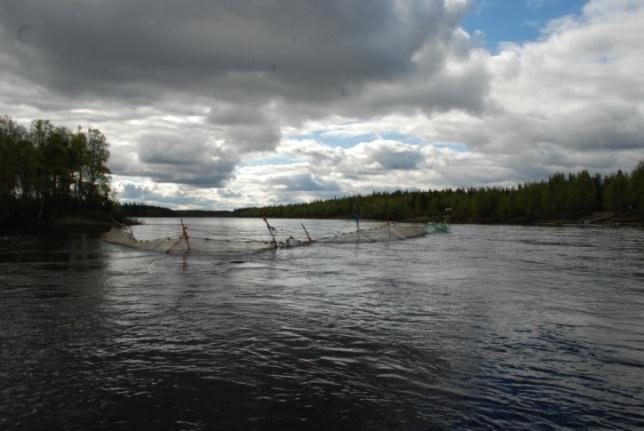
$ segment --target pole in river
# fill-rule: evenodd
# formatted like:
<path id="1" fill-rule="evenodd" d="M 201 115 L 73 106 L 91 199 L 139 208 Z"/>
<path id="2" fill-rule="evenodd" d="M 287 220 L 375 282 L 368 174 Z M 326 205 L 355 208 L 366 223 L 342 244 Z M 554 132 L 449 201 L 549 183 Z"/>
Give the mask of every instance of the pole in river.
<path id="1" fill-rule="evenodd" d="M 360 242 L 360 229 L 359 225 L 360 219 L 359 210 L 356 208 L 354 211 L 354 218 L 356 225 L 356 229 L 358 242 Z"/>
<path id="2" fill-rule="evenodd" d="M 305 233 L 309 243 L 310 243 L 314 242 L 303 223 L 301 223 L 301 225 Z"/>
<path id="3" fill-rule="evenodd" d="M 182 229 L 182 233 L 181 238 L 185 240 L 186 241 L 188 250 L 190 249 L 190 245 L 189 236 L 187 230 L 188 229 L 186 225 L 184 223 L 181 217 L 180 220 L 180 221 Z"/>
<path id="4" fill-rule="evenodd" d="M 272 243 L 274 248 L 277 248 L 278 244 L 273 233 L 274 229 L 269 223 L 266 218 L 263 218 L 263 220 L 267 226 L 267 227 L 272 238 Z"/>

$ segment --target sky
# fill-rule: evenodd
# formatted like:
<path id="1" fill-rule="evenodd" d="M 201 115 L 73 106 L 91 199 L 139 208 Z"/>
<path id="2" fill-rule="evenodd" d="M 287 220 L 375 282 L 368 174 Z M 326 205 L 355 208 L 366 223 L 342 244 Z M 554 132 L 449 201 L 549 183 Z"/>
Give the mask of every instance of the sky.
<path id="1" fill-rule="evenodd" d="M 67 127 L 96 127 L 104 133 L 110 143 L 113 190 L 117 199 L 175 208 L 224 209 L 316 200 L 376 191 L 442 189 L 447 187 L 502 186 L 546 178 L 553 173 L 586 170 L 599 174 L 632 169 L 644 156 L 644 45 L 640 31 L 644 25 L 644 0 L 330 0 L 324 1 L 236 0 L 50 0 L 0 0 L 0 113 L 26 125 L 39 117 Z"/>

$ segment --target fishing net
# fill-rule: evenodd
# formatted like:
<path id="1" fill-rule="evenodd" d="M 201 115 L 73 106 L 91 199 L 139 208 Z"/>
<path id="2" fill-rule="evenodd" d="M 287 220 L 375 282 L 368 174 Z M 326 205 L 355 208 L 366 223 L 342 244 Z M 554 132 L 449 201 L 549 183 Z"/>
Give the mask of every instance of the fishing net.
<path id="1" fill-rule="evenodd" d="M 338 243 L 351 243 L 370 242 L 393 241 L 409 239 L 426 235 L 428 233 L 425 225 L 418 224 L 410 225 L 403 225 L 389 223 L 367 229 L 363 229 L 351 232 L 341 233 L 332 237 L 321 240 L 319 242 Z"/>
<path id="2" fill-rule="evenodd" d="M 275 247 L 271 242 L 247 240 L 232 240 L 186 237 L 182 236 L 178 238 L 167 238 L 148 240 L 141 240 L 137 239 L 129 232 L 119 229 L 112 229 L 103 236 L 104 240 L 111 243 L 147 251 L 157 252 L 169 254 L 198 254 L 226 258 L 255 253 L 274 249 Z"/>
<path id="3" fill-rule="evenodd" d="M 299 240 L 290 235 L 284 240 L 278 240 L 275 235 L 276 229 L 265 221 L 273 241 L 267 241 L 236 239 L 214 239 L 189 236 L 187 232 L 187 227 L 181 224 L 182 233 L 179 237 L 144 240 L 136 239 L 131 230 L 119 229 L 113 229 L 104 235 L 104 240 L 108 242 L 142 250 L 171 254 L 197 254 L 227 258 L 278 249 L 305 246 L 315 243 L 363 243 L 387 241 L 397 241 L 424 236 L 428 233 L 447 232 L 447 226 L 442 224 L 399 224 L 389 223 L 366 229 L 342 233 L 329 237 L 316 240 L 311 238 L 306 228 L 302 225 L 306 236 L 306 240 Z"/>

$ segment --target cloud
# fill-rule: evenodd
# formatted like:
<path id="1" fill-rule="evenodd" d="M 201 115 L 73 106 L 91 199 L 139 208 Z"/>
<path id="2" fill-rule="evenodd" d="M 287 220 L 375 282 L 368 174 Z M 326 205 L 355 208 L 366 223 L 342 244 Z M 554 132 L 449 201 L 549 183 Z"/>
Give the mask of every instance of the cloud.
<path id="1" fill-rule="evenodd" d="M 126 181 L 117 181 L 116 186 L 120 199 L 126 202 L 139 202 L 151 205 L 169 207 L 180 209 L 191 209 L 209 207 L 210 202 L 202 197 L 194 194 L 189 190 L 173 187 L 165 188 L 156 184 L 137 184 Z"/>
<path id="2" fill-rule="evenodd" d="M 260 109 L 254 107 L 250 108 L 246 105 L 220 104 L 212 107 L 208 117 L 208 121 L 219 128 L 228 142 L 233 143 L 236 149 L 243 152 L 273 150 L 279 141 L 281 136 L 279 125 L 279 117 L 274 113 L 270 112 L 270 108 Z"/>
<path id="3" fill-rule="evenodd" d="M 123 187 L 120 192 L 120 196 L 122 199 L 134 201 L 141 201 L 145 199 L 147 194 L 147 190 L 142 186 L 130 183 L 126 183 Z"/>
<path id="4" fill-rule="evenodd" d="M 632 35 L 644 22 L 644 8 L 640 2 L 596 0 L 587 4 L 581 17 L 569 16 L 550 23 L 540 41 L 519 45 L 509 45 L 488 60 L 491 75 L 490 104 L 494 106 L 479 119 L 463 124 L 464 134 L 471 146 L 490 155 L 499 154 L 510 156 L 530 155 L 535 147 L 556 147 L 559 154 L 573 154 L 580 151 L 590 151 L 606 155 L 611 152 L 628 151 L 644 146 L 643 112 L 644 81 L 637 65 L 644 65 L 644 50 Z M 569 167 L 566 156 L 559 163 L 551 159 L 533 159 L 532 163 L 543 163 Z M 612 165 L 610 157 L 606 157 L 606 168 L 625 167 Z"/>
<path id="5" fill-rule="evenodd" d="M 239 160 L 235 154 L 229 151 L 214 139 L 210 138 L 199 133 L 191 133 L 183 134 L 176 132 L 168 132 L 161 134 L 149 134 L 141 137 L 138 147 L 138 159 L 141 164 L 141 171 L 136 175 L 149 177 L 155 181 L 165 183 L 177 183 L 203 187 L 219 187 L 229 178 Z"/>
<path id="6" fill-rule="evenodd" d="M 602 106 L 592 106 L 566 113 L 554 120 L 551 130 L 560 132 L 556 135 L 549 137 L 548 141 L 562 145 L 569 144 L 570 149 L 589 150 L 597 150 L 608 149 L 616 151 L 641 148 L 644 144 L 644 116 L 634 105 L 603 103 Z"/>
<path id="7" fill-rule="evenodd" d="M 392 141 L 376 141 L 375 145 L 367 150 L 368 157 L 386 170 L 396 169 L 407 170 L 415 169 L 423 159 L 421 152 L 415 147 Z"/>
<path id="8" fill-rule="evenodd" d="M 424 188 L 430 186 L 431 174 L 425 169 L 438 158 L 456 153 L 451 150 L 438 150 L 429 145 L 412 145 L 396 141 L 377 138 L 362 142 L 350 148 L 330 147 L 318 142 L 292 140 L 284 143 L 277 150 L 287 155 L 304 161 L 292 170 L 299 173 L 301 179 L 307 175 L 313 175 L 317 182 L 330 184 L 333 186 L 323 190 L 350 193 L 368 193 L 375 190 L 386 190 L 400 188 Z M 245 175 L 260 176 L 267 167 L 259 167 Z"/>
<path id="9" fill-rule="evenodd" d="M 181 4 L 170 0 L 160 1 L 152 0 L 96 2 L 73 0 L 55 3 L 25 0 L 2 3 L 0 23 L 7 34 L 4 41 L 24 65 L 35 66 L 25 70 L 35 81 L 44 82 L 66 94 L 88 93 L 124 97 L 131 91 L 131 97 L 156 98 L 156 92 L 169 88 L 181 91 L 206 92 L 231 101 L 240 96 L 240 85 L 221 85 L 246 83 L 251 86 L 245 97 L 278 95 L 286 98 L 329 99 L 343 85 L 358 85 L 370 81 L 385 81 L 414 72 L 413 54 L 428 41 L 440 38 L 456 26 L 468 5 L 463 1 L 361 1 L 293 2 L 286 0 L 257 0 L 244 2 L 196 0 Z"/>
<path id="10" fill-rule="evenodd" d="M 272 185 L 288 191 L 312 191 L 316 192 L 323 191 L 331 191 L 336 192 L 341 191 L 339 187 L 334 181 L 322 180 L 311 174 L 297 174 L 293 175 L 283 175 L 275 177 L 271 180 Z"/>

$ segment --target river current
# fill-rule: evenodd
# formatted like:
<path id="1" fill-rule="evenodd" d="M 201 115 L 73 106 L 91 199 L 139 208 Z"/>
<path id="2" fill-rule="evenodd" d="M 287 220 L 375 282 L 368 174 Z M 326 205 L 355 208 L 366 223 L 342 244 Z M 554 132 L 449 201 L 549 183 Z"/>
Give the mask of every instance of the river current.
<path id="1" fill-rule="evenodd" d="M 69 229 L 37 234 L 6 233 L 0 236 L 0 429 L 107 429 L 359 429 L 370 430 L 463 429 L 644 428 L 644 230 L 631 228 L 486 226 L 452 225 L 450 233 L 388 243 L 322 244 L 216 259 L 206 255 L 177 256 L 134 249 L 103 242 L 98 234 Z M 221 239 L 269 239 L 267 228 L 257 219 L 186 219 L 192 236 Z M 176 219 L 146 219 L 148 224 L 134 227 L 136 236 L 147 239 L 179 235 Z M 349 221 L 303 220 L 314 239 L 355 228 Z M 279 239 L 291 234 L 303 238 L 299 220 L 273 220 Z"/>

